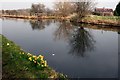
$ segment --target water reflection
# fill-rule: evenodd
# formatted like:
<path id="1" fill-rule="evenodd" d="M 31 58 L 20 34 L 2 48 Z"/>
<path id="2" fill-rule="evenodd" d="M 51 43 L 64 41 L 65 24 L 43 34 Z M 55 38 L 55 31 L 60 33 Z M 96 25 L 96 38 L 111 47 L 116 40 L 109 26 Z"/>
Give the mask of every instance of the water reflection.
<path id="1" fill-rule="evenodd" d="M 90 25 L 85 24 L 81 24 L 80 26 L 80 24 L 72 23 L 72 25 L 69 21 L 65 21 L 49 20 L 31 20 L 30 23 L 33 30 L 39 30 L 46 29 L 44 28 L 48 26 L 52 23 L 55 23 L 57 27 L 56 28 L 55 32 L 54 33 L 54 39 L 55 41 L 59 40 L 63 40 L 67 41 L 70 48 L 69 52 L 68 53 L 73 55 L 78 56 L 84 57 L 86 52 L 89 51 L 90 51 L 94 50 L 95 46 L 93 45 L 95 45 L 95 41 L 93 37 L 90 32 L 85 29 L 86 28 L 90 27 L 96 29 L 111 30 L 111 27 L 110 29 L 106 27 L 105 28 L 103 27 L 98 26 L 100 27 L 98 27 Z M 118 33 L 119 35 L 119 32 Z"/>
<path id="2" fill-rule="evenodd" d="M 72 26 L 74 25 L 69 24 L 71 23 L 66 21 L 62 21 L 57 24 L 58 28 L 55 32 L 54 35 L 55 35 L 55 39 L 53 40 L 60 40 L 61 39 L 68 40 L 70 36 L 70 34 L 74 27 Z"/>
<path id="3" fill-rule="evenodd" d="M 84 57 L 84 53 L 87 51 L 89 51 L 94 50 L 94 46 L 95 40 L 94 40 L 92 35 L 86 30 L 82 27 L 83 26 L 85 25 L 80 25 L 82 26 L 80 27 L 74 26 L 69 22 L 63 21 L 65 22 L 61 22 L 56 26 L 59 26 L 57 30 L 56 29 L 54 36 L 55 34 L 55 40 L 57 40 L 64 39 L 68 41 L 69 45 L 70 49 L 71 48 L 69 52 L 71 54 L 78 56 Z"/>
<path id="4" fill-rule="evenodd" d="M 45 28 L 45 26 L 49 26 L 51 22 L 51 20 L 30 20 L 30 23 L 33 30 L 41 30 Z"/>
<path id="5" fill-rule="evenodd" d="M 70 38 L 69 43 L 71 48 L 69 53 L 74 55 L 84 57 L 85 56 L 85 52 L 88 51 L 94 50 L 94 45 L 95 41 L 92 35 L 86 30 L 82 27 L 78 27 L 77 30 L 76 28 L 72 35 L 71 40 Z"/>

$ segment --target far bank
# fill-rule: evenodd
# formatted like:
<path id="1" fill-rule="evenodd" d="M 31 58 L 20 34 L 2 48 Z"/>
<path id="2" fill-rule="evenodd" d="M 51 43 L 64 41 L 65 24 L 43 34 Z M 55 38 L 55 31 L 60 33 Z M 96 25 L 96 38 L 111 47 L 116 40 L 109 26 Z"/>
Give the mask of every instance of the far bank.
<path id="1" fill-rule="evenodd" d="M 1 18 L 4 17 L 8 18 L 12 18 L 27 19 L 37 20 L 46 19 L 57 19 L 64 20 L 68 20 L 72 22 L 80 23 L 84 23 L 96 25 L 111 26 L 116 27 L 120 27 L 120 17 L 118 16 L 103 16 L 89 15 L 81 19 L 78 19 L 78 17 L 73 15 L 67 16 L 68 17 L 58 16 L 40 16 L 42 17 L 34 16 L 30 16 L 18 15 L 20 16 L 12 15 L 2 15 Z"/>

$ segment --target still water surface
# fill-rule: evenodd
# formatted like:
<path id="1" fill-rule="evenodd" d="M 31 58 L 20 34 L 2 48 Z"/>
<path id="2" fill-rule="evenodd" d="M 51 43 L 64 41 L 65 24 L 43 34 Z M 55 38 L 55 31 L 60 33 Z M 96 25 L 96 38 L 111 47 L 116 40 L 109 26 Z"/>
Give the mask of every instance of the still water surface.
<path id="1" fill-rule="evenodd" d="M 35 21 L 21 20 L 9 19 L 0 20 L 2 21 L 2 34 L 19 45 L 26 51 L 34 54 L 37 55 L 41 54 L 45 56 L 45 58 L 48 62 L 49 65 L 57 71 L 65 74 L 72 78 L 114 78 L 118 77 L 118 33 L 114 31 L 109 31 L 87 28 L 83 28 L 85 25 L 76 26 L 71 24 L 71 23 L 63 21 L 47 20 Z"/>

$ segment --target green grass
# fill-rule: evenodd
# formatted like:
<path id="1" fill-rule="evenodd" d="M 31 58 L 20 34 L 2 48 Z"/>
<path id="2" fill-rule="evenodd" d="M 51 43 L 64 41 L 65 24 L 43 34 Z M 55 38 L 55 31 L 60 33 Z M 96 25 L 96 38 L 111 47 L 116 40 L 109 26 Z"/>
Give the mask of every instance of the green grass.
<path id="1" fill-rule="evenodd" d="M 90 20 L 107 20 L 116 21 L 120 21 L 120 17 L 116 16 L 99 16 L 93 15 L 89 17 L 85 17 L 85 19 Z"/>
<path id="2" fill-rule="evenodd" d="M 3 36 L 0 35 L 0 39 L 2 36 L 2 68 L 3 66 L 2 71 L 2 75 L 3 73 L 2 77 L 5 78 L 61 78 L 65 79 L 65 76 L 61 74 L 56 72 L 51 68 L 47 65 L 48 66 L 42 66 L 41 68 L 42 63 L 41 62 L 41 57 L 39 60 L 39 58 L 35 61 L 38 61 L 38 59 L 40 64 L 39 66 L 36 62 L 35 64 L 34 61 L 29 60 L 30 56 L 31 58 L 35 57 L 35 58 L 39 56 L 35 56 L 29 53 L 25 52 L 18 46 L 13 42 L 9 40 Z M 45 61 L 44 59 L 43 61 Z"/>
<path id="3" fill-rule="evenodd" d="M 0 43 L 2 43 L 2 36 L 0 34 Z"/>
<path id="4" fill-rule="evenodd" d="M 0 34 L 0 64 L 2 62 L 2 36 Z M 0 67 L 0 69 L 3 69 L 1 68 L 2 66 L 1 64 Z"/>

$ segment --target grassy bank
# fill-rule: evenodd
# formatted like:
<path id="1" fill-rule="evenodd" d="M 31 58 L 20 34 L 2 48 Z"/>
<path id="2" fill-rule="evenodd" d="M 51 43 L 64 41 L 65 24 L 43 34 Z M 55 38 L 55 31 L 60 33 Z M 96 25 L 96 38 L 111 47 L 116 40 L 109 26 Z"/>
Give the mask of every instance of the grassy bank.
<path id="1" fill-rule="evenodd" d="M 0 65 L 1 63 L 0 68 L 0 78 L 2 78 L 2 46 L 1 48 L 2 44 L 2 36 L 0 36 Z"/>
<path id="2" fill-rule="evenodd" d="M 98 16 L 94 15 L 90 15 L 88 16 L 87 16 L 81 19 L 77 19 L 79 18 L 76 16 L 72 18 L 71 17 L 71 21 L 73 21 L 77 22 L 90 24 L 99 25 L 112 26 L 120 26 L 120 17 L 116 16 Z"/>
<path id="3" fill-rule="evenodd" d="M 62 74 L 57 72 L 51 68 L 47 65 L 47 61 L 45 59 L 44 61 L 44 56 L 41 55 L 37 56 L 33 55 L 30 53 L 25 52 L 18 46 L 13 42 L 4 37 L 5 36 L 0 35 L 1 38 L 2 36 L 2 46 L 1 45 L 0 47 L 2 47 L 2 74 L 3 74 L 2 76 L 3 80 L 5 78 L 60 78 L 65 79 L 65 76 Z"/>
<path id="4" fill-rule="evenodd" d="M 30 16 L 18 15 L 19 16 L 13 15 L 2 15 L 2 17 L 14 18 L 27 19 L 64 19 L 62 20 L 67 19 L 69 19 L 69 17 L 65 17 L 57 16 L 43 16 L 39 17 L 35 16 Z"/>
<path id="5" fill-rule="evenodd" d="M 92 15 L 83 19 L 92 20 L 103 20 L 116 21 L 120 21 L 120 17 L 118 16 L 100 16 Z"/>
<path id="6" fill-rule="evenodd" d="M 88 16 L 82 19 L 83 22 L 91 23 L 94 24 L 98 24 L 105 25 L 108 26 L 106 25 L 111 26 L 120 26 L 120 17 L 114 16 L 101 16 L 91 15 L 93 16 Z"/>
<path id="7" fill-rule="evenodd" d="M 120 17 L 116 16 L 102 16 L 90 15 L 85 17 L 81 19 L 78 18 L 78 16 L 76 16 L 73 14 L 74 15 L 70 15 L 66 17 L 58 16 L 43 16 L 39 17 L 35 16 L 30 16 L 18 15 L 20 16 L 12 15 L 2 15 L 2 17 L 14 18 L 25 19 L 30 19 L 34 20 L 35 18 L 35 20 L 42 19 L 56 19 L 65 20 L 69 20 L 73 22 L 73 21 L 82 23 L 86 23 L 91 24 L 98 25 L 113 26 L 120 26 Z"/>

